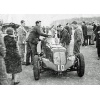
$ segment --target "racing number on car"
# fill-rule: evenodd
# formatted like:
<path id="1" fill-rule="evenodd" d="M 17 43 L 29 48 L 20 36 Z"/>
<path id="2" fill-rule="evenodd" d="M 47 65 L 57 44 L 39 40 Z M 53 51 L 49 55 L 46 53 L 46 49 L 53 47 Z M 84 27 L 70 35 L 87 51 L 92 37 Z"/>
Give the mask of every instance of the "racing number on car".
<path id="1" fill-rule="evenodd" d="M 61 65 L 61 71 L 64 71 L 64 65 Z"/>
<path id="2" fill-rule="evenodd" d="M 60 71 L 60 65 L 58 65 L 58 71 Z"/>
<path id="3" fill-rule="evenodd" d="M 61 71 L 59 70 L 64 71 L 64 64 L 63 66 L 62 64 L 60 69 L 60 65 L 58 65 L 58 71 Z"/>

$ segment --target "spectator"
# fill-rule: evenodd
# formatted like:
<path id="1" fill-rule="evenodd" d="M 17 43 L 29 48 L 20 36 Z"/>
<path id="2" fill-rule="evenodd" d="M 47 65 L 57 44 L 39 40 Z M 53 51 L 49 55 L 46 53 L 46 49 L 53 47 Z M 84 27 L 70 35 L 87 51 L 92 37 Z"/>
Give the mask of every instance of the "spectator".
<path id="1" fill-rule="evenodd" d="M 65 28 L 68 32 L 70 35 L 70 30 L 68 22 L 65 27 Z"/>
<path id="2" fill-rule="evenodd" d="M 18 29 L 18 46 L 19 52 L 21 56 L 21 60 L 22 64 L 25 64 L 25 60 L 24 62 L 25 58 L 24 59 L 25 52 L 25 48 L 26 36 L 27 32 L 24 27 L 25 27 L 25 21 L 23 19 L 21 22 L 21 25 Z"/>
<path id="3" fill-rule="evenodd" d="M 71 26 L 70 28 L 69 23 L 67 23 L 65 27 L 65 28 L 68 32 L 70 35 L 70 40 L 71 38 L 71 33 L 72 35 L 71 30 Z"/>
<path id="4" fill-rule="evenodd" d="M 30 33 L 32 30 L 29 32 L 28 31 L 26 42 L 26 66 L 30 65 L 32 62 L 32 51 L 28 41 L 28 37 Z M 30 61 L 31 58 L 31 63 Z"/>
<path id="5" fill-rule="evenodd" d="M 93 27 L 90 22 L 87 26 L 87 38 L 89 42 L 87 43 L 90 45 L 92 45 L 92 39 L 93 31 Z"/>
<path id="6" fill-rule="evenodd" d="M 20 73 L 22 70 L 21 63 L 21 59 L 18 52 L 17 45 L 16 41 L 15 41 L 13 33 L 13 29 L 12 28 L 8 28 L 6 32 L 7 32 L 7 34 L 4 38 L 4 39 L 6 50 L 5 62 L 6 66 L 7 73 L 12 74 L 12 81 L 14 85 L 18 84 L 20 82 L 17 80 L 18 74 L 16 73 Z"/>
<path id="7" fill-rule="evenodd" d="M 74 31 L 75 29 L 74 36 L 74 48 L 73 53 L 76 54 L 80 53 L 80 47 L 82 43 L 82 32 L 80 28 L 78 28 L 78 25 L 76 21 L 73 21 L 72 24 Z"/>
<path id="8" fill-rule="evenodd" d="M 83 43 L 82 45 L 85 46 L 87 46 L 88 41 L 87 36 L 87 27 L 85 22 L 83 22 L 82 25 L 83 37 L 84 38 Z"/>
<path id="9" fill-rule="evenodd" d="M 52 37 L 54 38 L 56 33 L 56 31 L 54 27 L 54 24 L 50 29 Z"/>
<path id="10" fill-rule="evenodd" d="M 8 81 L 7 76 L 5 64 L 4 60 L 5 54 L 6 49 L 5 48 L 3 39 L 2 35 L 2 31 L 1 30 L 2 26 L 0 26 L 0 85 L 8 85 Z"/>
<path id="11" fill-rule="evenodd" d="M 100 60 L 100 25 L 99 22 L 95 31 L 96 33 L 96 48 L 97 48 L 98 60 Z"/>
<path id="12" fill-rule="evenodd" d="M 60 38 L 60 35 L 59 26 L 57 26 L 57 37 Z"/>
<path id="13" fill-rule="evenodd" d="M 96 35 L 97 31 L 96 33 L 97 27 L 96 23 L 93 22 L 93 31 L 95 35 L 94 40 L 95 42 L 96 40 Z"/>

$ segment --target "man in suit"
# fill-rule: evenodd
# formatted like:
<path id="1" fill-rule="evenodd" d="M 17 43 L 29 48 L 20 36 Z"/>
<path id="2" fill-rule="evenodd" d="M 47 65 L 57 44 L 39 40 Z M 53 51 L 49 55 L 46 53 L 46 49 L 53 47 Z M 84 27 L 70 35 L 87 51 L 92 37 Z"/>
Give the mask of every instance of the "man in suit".
<path id="1" fill-rule="evenodd" d="M 25 64 L 24 59 L 25 50 L 25 46 L 26 36 L 27 32 L 24 27 L 25 25 L 25 21 L 23 19 L 21 22 L 21 26 L 19 27 L 17 33 L 18 31 L 18 46 L 19 52 L 21 56 L 22 65 L 23 64 Z"/>
<path id="2" fill-rule="evenodd" d="M 87 36 L 87 27 L 85 22 L 82 22 L 82 26 L 83 36 L 84 40 L 82 45 L 85 46 L 87 46 L 88 41 Z"/>
<path id="3" fill-rule="evenodd" d="M 41 30 L 41 21 L 36 21 L 36 27 L 35 25 L 32 31 L 31 31 L 28 37 L 27 42 L 27 51 L 28 51 L 26 55 L 26 63 L 28 66 L 29 62 L 29 56 L 31 49 L 32 51 L 32 65 L 33 63 L 34 56 L 37 54 L 37 46 L 39 39 L 40 36 L 48 37 L 50 35 L 44 34 Z"/>
<path id="4" fill-rule="evenodd" d="M 80 28 L 79 29 L 78 25 L 76 21 L 73 21 L 72 24 L 74 31 L 75 29 L 74 36 L 74 48 L 73 53 L 76 54 L 80 53 L 80 47 L 82 43 L 82 32 Z"/>
<path id="5" fill-rule="evenodd" d="M 97 27 L 96 23 L 93 22 L 93 27 L 94 37 L 94 41 L 96 41 L 96 31 Z"/>
<path id="6" fill-rule="evenodd" d="M 98 60 L 100 60 L 100 24 L 98 22 L 97 27 L 95 31 L 96 33 L 96 45 L 98 57 Z"/>

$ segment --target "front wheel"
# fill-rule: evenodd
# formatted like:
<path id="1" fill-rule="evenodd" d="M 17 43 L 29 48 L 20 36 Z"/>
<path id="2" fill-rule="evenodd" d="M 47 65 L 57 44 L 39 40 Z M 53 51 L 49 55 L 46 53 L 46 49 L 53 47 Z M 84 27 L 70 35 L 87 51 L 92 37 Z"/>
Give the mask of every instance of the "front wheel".
<path id="1" fill-rule="evenodd" d="M 35 80 L 39 80 L 40 76 L 40 64 L 38 56 L 36 55 L 34 58 L 34 67 L 33 71 L 34 77 Z"/>
<path id="2" fill-rule="evenodd" d="M 85 70 L 85 62 L 83 54 L 82 55 L 81 53 L 77 55 L 77 73 L 79 77 L 80 77 L 84 76 Z"/>

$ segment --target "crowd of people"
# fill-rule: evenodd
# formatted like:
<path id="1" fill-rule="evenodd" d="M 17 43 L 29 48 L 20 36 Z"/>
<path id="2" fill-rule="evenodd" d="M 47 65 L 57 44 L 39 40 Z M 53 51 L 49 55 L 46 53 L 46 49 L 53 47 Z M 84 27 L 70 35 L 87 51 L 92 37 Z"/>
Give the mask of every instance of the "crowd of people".
<path id="1" fill-rule="evenodd" d="M 95 22 L 89 23 L 83 22 L 82 25 L 83 36 L 84 40 L 82 46 L 93 45 L 95 45 L 94 41 L 96 41 L 96 46 L 97 50 L 98 60 L 100 60 L 100 45 L 99 47 L 100 43 L 100 33 L 99 35 L 100 31 L 100 23 L 99 22 L 93 23 Z"/>
<path id="2" fill-rule="evenodd" d="M 94 45 L 94 40 L 96 40 L 96 44 L 98 56 L 98 61 L 100 58 L 100 46 L 99 48 L 100 42 L 100 26 L 98 22 L 97 26 L 95 23 L 90 23 L 86 24 L 84 21 L 81 26 L 75 21 L 74 20 L 71 24 L 67 23 L 66 26 L 64 26 L 60 24 L 56 27 L 54 25 L 51 27 L 41 27 L 41 21 L 36 21 L 36 25 L 32 27 L 31 31 L 27 31 L 25 28 L 25 21 L 23 20 L 21 20 L 21 24 L 19 28 L 16 30 L 17 34 L 17 35 L 14 34 L 14 30 L 11 27 L 6 29 L 6 34 L 3 39 L 2 34 L 3 34 L 2 29 L 2 22 L 0 25 L 0 84 L 9 84 L 9 82 L 7 80 L 7 73 L 12 75 L 12 85 L 13 83 L 15 85 L 19 83 L 18 77 L 20 72 L 22 72 L 22 65 L 26 65 L 27 66 L 31 64 L 34 66 L 34 57 L 37 53 L 38 55 L 37 48 L 38 42 L 42 40 L 41 39 L 40 36 L 44 37 L 53 38 L 59 38 L 61 44 L 67 49 L 67 48 L 70 43 L 71 39 L 71 35 L 73 34 L 72 30 L 74 30 L 74 46 L 73 53 L 75 54 L 80 53 L 80 46 Z M 82 27 L 79 27 L 80 26 Z"/>

